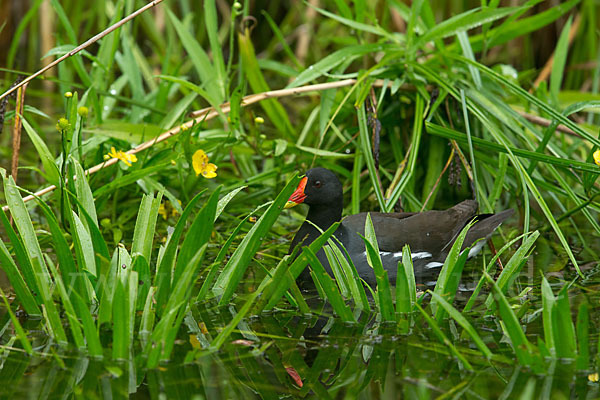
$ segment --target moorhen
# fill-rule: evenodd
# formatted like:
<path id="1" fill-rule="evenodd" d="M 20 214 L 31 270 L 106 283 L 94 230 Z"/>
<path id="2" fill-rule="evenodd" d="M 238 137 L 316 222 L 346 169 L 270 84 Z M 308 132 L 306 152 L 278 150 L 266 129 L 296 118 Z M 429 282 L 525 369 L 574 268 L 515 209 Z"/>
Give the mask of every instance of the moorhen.
<path id="1" fill-rule="evenodd" d="M 398 263 L 402 257 L 402 250 L 405 244 L 409 244 L 417 283 L 433 285 L 450 250 L 457 236 L 474 217 L 477 221 L 468 232 L 463 245 L 463 249 L 468 247 L 480 239 L 490 237 L 494 231 L 502 222 L 513 214 L 513 210 L 509 209 L 496 214 L 487 214 L 477 215 L 478 203 L 474 200 L 466 200 L 442 212 L 435 210 L 418 213 L 403 212 L 399 213 L 370 212 L 377 239 L 382 262 L 391 282 L 395 283 Z M 359 235 L 364 235 L 367 212 L 348 216 L 342 220 L 343 192 L 341 183 L 333 172 L 324 168 L 314 168 L 307 171 L 296 190 L 290 197 L 285 208 L 289 208 L 302 203 L 309 205 L 308 215 L 293 239 L 289 251 L 290 255 L 297 245 L 305 246 L 313 242 L 321 234 L 312 224 L 325 231 L 335 222 L 343 220 L 334 234 L 346 249 L 355 266 L 360 277 L 373 287 L 377 285 L 372 267 L 368 264 L 363 240 Z M 332 271 L 324 251 L 320 249 L 316 255 L 331 277 Z M 311 280 L 309 272 L 306 268 L 298 279 L 305 287 Z M 481 239 L 469 252 L 468 257 L 476 255 L 481 249 L 485 241 Z"/>

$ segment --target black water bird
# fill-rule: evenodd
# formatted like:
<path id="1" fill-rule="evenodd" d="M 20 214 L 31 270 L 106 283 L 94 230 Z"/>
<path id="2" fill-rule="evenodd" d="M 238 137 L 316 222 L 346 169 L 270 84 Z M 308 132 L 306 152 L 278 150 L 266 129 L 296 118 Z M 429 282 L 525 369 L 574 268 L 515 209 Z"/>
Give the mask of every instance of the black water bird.
<path id="1" fill-rule="evenodd" d="M 476 255 L 481 249 L 487 240 L 501 223 L 513 214 L 513 210 L 509 209 L 496 214 L 485 214 L 477 215 L 478 203 L 474 200 L 466 200 L 450 208 L 442 211 L 434 210 L 417 213 L 406 212 L 396 213 L 386 213 L 374 212 L 370 213 L 376 235 L 382 262 L 391 282 L 395 283 L 398 263 L 402 258 L 402 249 L 406 243 L 410 246 L 413 265 L 417 283 L 433 284 L 452 246 L 462 229 L 473 219 L 477 221 L 469 230 L 464 241 L 463 250 L 476 243 L 469 251 L 469 257 Z M 314 224 L 324 231 L 337 221 L 343 221 L 334 234 L 347 251 L 355 266 L 360 277 L 374 288 L 376 283 L 372 267 L 368 264 L 364 241 L 359 235 L 364 235 L 367 213 L 360 213 L 342 218 L 343 202 L 343 190 L 341 182 L 333 172 L 324 168 L 314 168 L 307 171 L 299 185 L 286 204 L 286 209 L 302 203 L 310 207 L 305 221 L 301 226 L 291 243 L 290 254 L 297 245 L 305 246 L 313 242 L 321 234 Z M 331 277 L 332 271 L 324 251 L 320 249 L 316 255 Z M 299 278 L 300 281 L 311 282 L 307 267 Z"/>

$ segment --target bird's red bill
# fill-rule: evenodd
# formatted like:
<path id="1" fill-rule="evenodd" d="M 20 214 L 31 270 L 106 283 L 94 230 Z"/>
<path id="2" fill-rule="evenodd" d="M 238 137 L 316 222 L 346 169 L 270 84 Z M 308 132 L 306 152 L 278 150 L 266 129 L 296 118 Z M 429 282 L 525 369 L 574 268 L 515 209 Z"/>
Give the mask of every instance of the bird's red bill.
<path id="1" fill-rule="evenodd" d="M 303 177 L 305 178 L 302 178 L 297 188 L 292 194 L 284 207 L 286 208 L 290 208 L 295 206 L 304 202 L 306 195 L 304 192 L 305 187 L 307 182 L 307 177 Z"/>

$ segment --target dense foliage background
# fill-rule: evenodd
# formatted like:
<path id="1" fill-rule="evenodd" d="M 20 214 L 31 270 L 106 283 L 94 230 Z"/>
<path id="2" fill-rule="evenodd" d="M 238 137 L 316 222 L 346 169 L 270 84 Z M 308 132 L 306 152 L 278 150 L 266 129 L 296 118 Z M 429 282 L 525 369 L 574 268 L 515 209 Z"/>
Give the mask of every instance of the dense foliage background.
<path id="1" fill-rule="evenodd" d="M 206 354 L 236 358 L 238 339 L 252 342 L 252 358 L 273 362 L 278 389 L 253 376 L 251 362 L 227 378 L 240 381 L 257 396 L 358 393 L 377 379 L 383 385 L 387 373 L 408 398 L 428 392 L 427 381 L 444 392 L 487 397 L 502 380 L 512 390 L 543 396 L 553 389 L 593 397 L 597 392 L 597 275 L 600 229 L 598 222 L 598 115 L 600 74 L 597 18 L 600 10 L 595 1 L 339 1 L 246 2 L 165 0 L 31 82 L 23 92 L 5 97 L 0 145 L 0 166 L 6 170 L 0 204 L 7 207 L 0 230 L 0 264 L 8 279 L 3 286 L 11 304 L 0 321 L 5 363 L 15 362 L 22 368 L 2 377 L 16 389 L 25 371 L 44 371 L 6 350 L 14 346 L 40 356 L 68 343 L 90 356 L 136 361 L 132 380 L 116 389 L 134 393 L 141 383 L 152 386 L 155 366 L 167 360 L 194 362 L 206 368 Z M 306 363 L 288 355 L 297 349 L 280 345 L 273 337 L 308 338 L 289 324 L 310 308 L 287 274 L 298 274 L 312 256 L 308 250 L 294 263 L 285 257 L 291 239 L 302 219 L 302 210 L 280 211 L 302 173 L 313 165 L 334 169 L 345 186 L 345 212 L 444 209 L 464 199 L 476 197 L 483 214 L 513 208 L 518 212 L 493 239 L 506 268 L 500 273 L 489 252 L 467 264 L 457 253 L 446 264 L 437 288 L 418 298 L 407 266 L 403 290 L 393 291 L 379 284 L 372 303 L 344 264 L 342 278 L 320 281 L 331 307 L 311 312 L 331 318 L 329 323 L 354 322 L 353 332 L 332 329 L 357 341 L 346 353 L 331 357 L 347 367 L 334 370 L 326 388 L 311 357 Z M 147 3 L 133 0 L 5 1 L 0 9 L 0 67 L 2 91 Z M 442 354 L 454 377 L 446 382 L 437 373 L 411 384 L 416 370 L 387 369 L 392 350 L 358 342 L 377 334 L 417 339 L 428 351 Z M 554 375 L 559 358 L 569 366 L 560 379 L 536 386 L 538 379 L 520 372 Z M 75 379 L 83 393 L 95 391 L 94 367 Z M 349 362 L 359 356 L 370 365 L 355 388 L 348 385 L 363 368 Z M 51 185 L 58 188 L 24 204 L 21 198 Z M 285 310 L 291 314 L 272 322 L 263 309 Z M 475 292 L 456 296 L 460 276 Z M 221 388 L 223 395 L 245 397 L 244 389 Z M 259 102 L 247 96 L 282 89 Z M 13 130 L 20 96 L 24 99 L 22 117 Z M 410 356 L 395 347 L 396 362 Z M 186 331 L 196 338 L 181 344 Z M 197 112 L 210 106 L 220 112 Z M 429 357 L 431 371 L 440 366 Z M 465 377 L 471 369 L 483 375 Z M 384 332 L 385 320 L 394 327 Z M 20 150 L 12 143 L 20 136 Z"/>

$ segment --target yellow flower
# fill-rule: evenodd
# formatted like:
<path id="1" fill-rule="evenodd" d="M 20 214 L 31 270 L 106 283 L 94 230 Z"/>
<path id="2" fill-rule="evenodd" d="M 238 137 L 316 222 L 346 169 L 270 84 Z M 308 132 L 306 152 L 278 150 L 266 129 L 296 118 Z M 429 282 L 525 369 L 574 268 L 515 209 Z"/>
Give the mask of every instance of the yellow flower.
<path id="1" fill-rule="evenodd" d="M 593 157 L 596 164 L 600 166 L 600 150 L 597 150 L 593 153 Z"/>
<path id="2" fill-rule="evenodd" d="M 263 124 L 264 122 L 264 118 L 260 117 L 255 117 L 255 123 L 258 124 Z"/>
<path id="3" fill-rule="evenodd" d="M 161 203 L 159 207 L 158 212 L 166 221 L 169 216 L 175 217 L 179 212 L 168 200 L 163 203 Z M 181 205 L 181 200 L 177 200 L 180 205 Z"/>
<path id="4" fill-rule="evenodd" d="M 106 155 L 109 157 L 118 159 L 124 162 L 126 165 L 131 166 L 133 162 L 137 162 L 137 158 L 135 154 L 131 154 L 124 152 L 120 150 L 117 152 L 115 148 L 116 147 L 111 147 L 111 151 Z"/>
<path id="5" fill-rule="evenodd" d="M 73 93 L 69 91 L 68 91 L 64 93 L 64 96 L 67 98 L 71 98 L 73 95 Z"/>
<path id="6" fill-rule="evenodd" d="M 158 214 L 159 214 L 166 220 L 168 217 L 167 206 L 164 204 L 166 203 L 161 203 L 158 210 Z"/>
<path id="7" fill-rule="evenodd" d="M 597 373 L 593 373 L 588 375 L 588 380 L 591 382 L 598 382 L 599 380 L 599 374 Z"/>
<path id="8" fill-rule="evenodd" d="M 192 158 L 192 162 L 194 170 L 197 176 L 201 174 L 206 178 L 210 179 L 217 176 L 216 171 L 218 167 L 215 164 L 209 163 L 209 159 L 205 152 L 200 149 L 195 152 Z"/>

